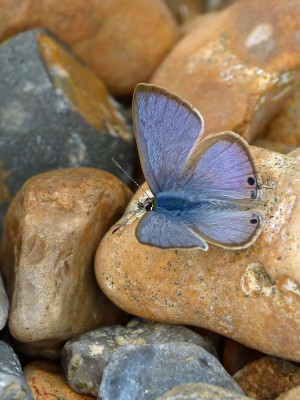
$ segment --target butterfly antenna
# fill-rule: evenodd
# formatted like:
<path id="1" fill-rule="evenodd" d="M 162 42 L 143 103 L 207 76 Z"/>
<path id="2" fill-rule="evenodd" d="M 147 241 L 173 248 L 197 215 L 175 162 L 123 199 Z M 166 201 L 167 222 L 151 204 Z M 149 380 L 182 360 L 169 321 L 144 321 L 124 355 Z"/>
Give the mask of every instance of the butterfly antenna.
<path id="1" fill-rule="evenodd" d="M 145 193 L 148 198 L 150 198 L 146 191 L 128 174 L 114 158 L 112 158 L 113 163 L 119 168 L 120 168 L 125 175 L 134 183 Z"/>
<path id="2" fill-rule="evenodd" d="M 118 230 L 129 222 L 135 215 L 141 211 L 140 209 L 139 209 L 135 211 L 131 216 L 116 227 L 112 232 L 112 234 L 113 234 L 118 231 Z"/>

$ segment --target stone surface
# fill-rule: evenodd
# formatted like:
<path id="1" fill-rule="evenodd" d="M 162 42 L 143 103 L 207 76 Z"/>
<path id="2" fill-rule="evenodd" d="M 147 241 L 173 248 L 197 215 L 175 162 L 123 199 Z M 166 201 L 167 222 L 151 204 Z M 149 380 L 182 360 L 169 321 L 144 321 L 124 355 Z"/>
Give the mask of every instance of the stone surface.
<path id="1" fill-rule="evenodd" d="M 300 161 L 300 147 L 298 147 L 298 148 L 289 153 L 288 156 L 289 156 L 296 159 Z"/>
<path id="2" fill-rule="evenodd" d="M 132 166 L 135 159 L 135 146 L 132 133 L 127 129 L 116 102 L 109 96 L 102 82 L 89 70 L 71 56 L 56 42 L 47 35 L 39 31 L 31 31 L 19 35 L 3 43 L 0 47 L 0 175 L 0 231 L 4 213 L 10 200 L 29 177 L 54 168 L 89 166 L 100 168 L 113 173 L 128 182 L 123 172 L 112 163 L 111 157 L 117 158 L 128 173 L 132 173 Z"/>
<path id="3" fill-rule="evenodd" d="M 175 387 L 163 395 L 158 397 L 156 400 L 245 400 L 249 398 L 239 394 L 220 387 L 204 383 L 189 383 L 181 385 Z"/>
<path id="4" fill-rule="evenodd" d="M 49 399 L 66 400 L 94 400 L 94 397 L 79 394 L 73 391 L 68 385 L 62 371 L 61 367 L 53 363 L 42 361 L 35 361 L 25 365 L 24 372 L 25 376 L 33 394 L 34 400 L 45 400 Z"/>
<path id="5" fill-rule="evenodd" d="M 36 176 L 27 181 L 11 203 L 5 218 L 1 248 L 1 265 L 6 282 L 8 295 L 11 300 L 11 309 L 9 317 L 9 328 L 12 335 L 19 341 L 25 343 L 23 350 L 32 355 L 35 349 L 39 355 L 51 357 L 56 354 L 56 346 L 82 332 L 102 326 L 123 322 L 124 314 L 109 301 L 99 289 L 96 282 L 92 265 L 95 251 L 100 240 L 106 231 L 122 213 L 131 195 L 130 190 L 117 178 L 106 172 L 90 168 L 76 168 L 51 171 Z"/>
<path id="6" fill-rule="evenodd" d="M 275 399 L 278 400 L 300 400 L 300 385 L 292 389 L 287 391 L 287 392 L 281 394 Z"/>
<path id="7" fill-rule="evenodd" d="M 275 399 L 277 396 L 286 391 L 300 385 L 300 367 L 293 364 L 285 360 L 269 357 L 264 357 L 253 362 L 245 367 L 234 375 L 234 378 L 247 396 L 260 400 L 264 400 Z"/>
<path id="8" fill-rule="evenodd" d="M 137 0 L 120 0 L 108 1 L 88 0 L 83 3 L 81 0 L 74 0 L 63 2 L 56 0 L 29 0 L 19 0 L 12 2 L 5 0 L 0 0 L 0 41 L 18 32 L 35 27 L 44 27 L 53 33 L 71 48 L 75 54 L 95 71 L 107 84 L 112 92 L 119 94 L 130 94 L 137 83 L 148 80 L 167 53 L 177 40 L 177 26 L 174 18 L 163 0 Z"/>
<path id="9" fill-rule="evenodd" d="M 191 343 L 177 342 L 178 343 L 158 344 L 127 345 L 119 348 L 110 359 L 105 367 L 102 380 L 99 391 L 99 399 L 104 400 L 130 400 L 149 400 L 155 399 L 177 385 L 190 382 L 205 382 L 226 388 L 241 394 L 243 393 L 239 387 L 227 373 L 217 359 L 201 347 Z"/>
<path id="10" fill-rule="evenodd" d="M 6 324 L 8 316 L 9 304 L 5 289 L 4 288 L 3 281 L 1 275 L 0 273 L 0 331 Z"/>
<path id="11" fill-rule="evenodd" d="M 109 231 L 102 240 L 96 253 L 95 264 L 96 277 L 101 288 L 114 303 L 131 314 L 158 321 L 199 326 L 212 330 L 265 353 L 293 360 L 300 361 L 300 318 L 299 314 L 300 298 L 300 251 L 300 234 L 299 230 L 300 210 L 300 162 L 289 157 L 263 149 L 250 147 L 263 183 L 262 197 L 265 221 L 261 235 L 251 247 L 243 250 L 227 250 L 211 245 L 207 252 L 196 249 L 162 249 L 141 244 L 136 238 L 135 231 L 141 213 L 137 215 L 115 233 Z M 143 199 L 143 192 L 137 192 L 127 212 L 118 224 L 126 219 L 137 208 L 136 202 Z"/>
<path id="12" fill-rule="evenodd" d="M 175 17 L 178 23 L 183 23 L 194 18 L 196 16 L 201 12 L 203 7 L 201 3 L 201 0 L 164 0 Z"/>
<path id="13" fill-rule="evenodd" d="M 294 146 L 288 145 L 284 143 L 277 142 L 267 139 L 262 139 L 258 138 L 254 140 L 252 144 L 255 146 L 261 147 L 267 149 L 277 152 L 285 154 L 287 154 L 294 150 L 295 148 Z"/>
<path id="14" fill-rule="evenodd" d="M 29 387 L 24 377 L 20 363 L 18 358 L 11 347 L 5 342 L 0 340 L 0 400 L 33 400 L 33 398 Z"/>
<path id="15" fill-rule="evenodd" d="M 300 12 L 300 3 L 292 0 L 281 2 L 274 0 L 264 1 L 256 0 L 239 1 L 222 11 L 208 24 L 203 24 L 182 39 L 178 43 L 170 52 L 156 71 L 151 82 L 162 86 L 190 101 L 204 116 L 206 133 L 214 133 L 229 130 L 242 134 L 247 140 L 252 140 L 272 118 L 285 101 L 299 81 L 300 51 L 300 38 L 298 31 Z"/>
<path id="16" fill-rule="evenodd" d="M 210 12 L 222 9 L 240 0 L 202 0 L 203 5 L 204 9 L 206 12 Z"/>
<path id="17" fill-rule="evenodd" d="M 295 93 L 289 98 L 278 113 L 272 120 L 268 125 L 264 134 L 264 138 L 275 143 L 281 144 L 295 148 L 300 146 L 300 91 L 298 88 Z"/>
<path id="18" fill-rule="evenodd" d="M 128 344 L 152 344 L 176 342 L 188 342 L 193 343 L 216 355 L 214 348 L 211 342 L 183 326 L 166 324 L 161 324 L 137 319 L 133 319 L 124 327 L 119 325 L 98 329 L 81 335 L 67 342 L 64 347 L 62 353 L 62 364 L 68 381 L 71 387 L 77 392 L 97 396 L 101 380 L 104 367 L 111 357 L 119 347 Z"/>

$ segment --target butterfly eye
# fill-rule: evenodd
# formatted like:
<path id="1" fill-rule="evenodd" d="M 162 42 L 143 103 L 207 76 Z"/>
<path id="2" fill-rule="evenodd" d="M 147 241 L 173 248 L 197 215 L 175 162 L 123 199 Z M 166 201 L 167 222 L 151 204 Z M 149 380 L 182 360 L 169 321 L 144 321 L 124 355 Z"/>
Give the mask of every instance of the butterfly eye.
<path id="1" fill-rule="evenodd" d="M 247 181 L 250 186 L 254 186 L 256 182 L 256 181 L 254 177 L 248 177 Z"/>
<path id="2" fill-rule="evenodd" d="M 252 218 L 250 221 L 250 223 L 254 225 L 258 224 L 259 220 L 258 222 L 258 218 Z"/>
<path id="3" fill-rule="evenodd" d="M 147 203 L 145 206 L 145 210 L 148 211 L 152 210 L 152 203 Z"/>

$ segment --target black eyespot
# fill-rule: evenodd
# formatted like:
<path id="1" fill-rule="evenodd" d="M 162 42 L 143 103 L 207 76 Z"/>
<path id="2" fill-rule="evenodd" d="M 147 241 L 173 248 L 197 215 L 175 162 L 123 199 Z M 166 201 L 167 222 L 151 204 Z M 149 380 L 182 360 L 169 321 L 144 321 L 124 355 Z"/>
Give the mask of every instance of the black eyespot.
<path id="1" fill-rule="evenodd" d="M 250 186 L 251 186 L 255 185 L 255 181 L 254 177 L 248 177 L 247 181 Z"/>
<path id="2" fill-rule="evenodd" d="M 252 218 L 250 221 L 250 223 L 256 225 L 258 223 L 258 219 L 256 218 Z"/>
<path id="3" fill-rule="evenodd" d="M 152 210 L 152 203 L 147 203 L 145 206 L 145 210 L 148 211 Z"/>

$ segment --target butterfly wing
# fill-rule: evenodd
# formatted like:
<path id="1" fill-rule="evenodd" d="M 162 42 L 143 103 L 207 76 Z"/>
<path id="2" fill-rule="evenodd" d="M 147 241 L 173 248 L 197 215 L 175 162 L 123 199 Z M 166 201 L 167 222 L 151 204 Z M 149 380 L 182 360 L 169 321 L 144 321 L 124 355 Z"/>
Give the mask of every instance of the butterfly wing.
<path id="1" fill-rule="evenodd" d="M 184 224 L 177 220 L 166 217 L 165 215 L 154 211 L 145 214 L 139 223 L 136 230 L 136 234 L 139 241 L 146 244 L 163 248 L 184 247 L 186 248 L 197 247 L 207 251 L 208 245 L 198 234 L 198 233 L 188 229 Z"/>
<path id="2" fill-rule="evenodd" d="M 154 85 L 142 84 L 138 84 L 135 90 L 133 98 L 133 120 L 138 149 L 144 175 L 153 194 L 170 189 L 178 179 L 178 175 L 184 164 L 191 148 L 203 130 L 204 123 L 202 117 L 199 112 L 188 103 L 179 97 L 165 90 Z"/>
<path id="3" fill-rule="evenodd" d="M 261 180 L 246 142 L 237 135 L 231 132 L 226 132 L 209 137 L 194 145 L 182 170 L 177 184 L 179 188 L 193 197 L 202 199 L 202 206 L 193 208 L 183 216 L 184 222 L 191 225 L 195 231 L 206 241 L 230 248 L 245 248 L 254 242 L 260 233 L 263 220 L 261 213 L 256 210 L 261 194 Z"/>
<path id="4" fill-rule="evenodd" d="M 199 142 L 195 143 L 183 167 L 176 185 L 178 188 L 190 193 L 198 194 L 208 199 L 243 200 L 255 204 L 255 199 L 259 199 L 261 195 L 260 189 L 262 184 L 261 179 L 253 161 L 247 142 L 238 135 L 232 132 L 225 132 L 209 137 Z"/>

